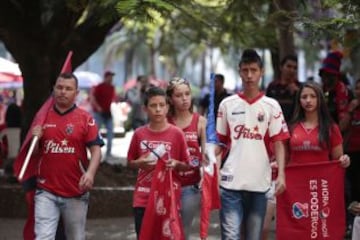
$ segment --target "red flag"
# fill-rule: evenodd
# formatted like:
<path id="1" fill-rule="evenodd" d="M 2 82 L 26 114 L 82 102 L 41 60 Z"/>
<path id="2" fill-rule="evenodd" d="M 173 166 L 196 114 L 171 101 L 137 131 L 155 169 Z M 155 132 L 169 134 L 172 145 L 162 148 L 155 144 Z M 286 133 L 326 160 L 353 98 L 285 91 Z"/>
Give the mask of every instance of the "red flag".
<path id="1" fill-rule="evenodd" d="M 72 72 L 72 66 L 71 61 L 72 63 L 72 58 L 73 52 L 71 51 L 69 51 L 64 63 L 62 69 L 61 68 L 61 73 L 70 72 Z"/>
<path id="2" fill-rule="evenodd" d="M 50 96 L 47 100 L 42 106 L 36 114 L 34 118 L 30 128 L 23 142 L 18 155 L 14 162 L 13 169 L 14 167 L 14 173 L 18 178 L 22 167 L 23 166 L 26 155 L 33 136 L 31 130 L 34 126 L 38 125 L 42 125 L 45 121 L 48 112 L 53 105 L 54 104 L 54 100 L 52 96 Z M 36 175 L 37 167 L 37 162 L 38 158 L 36 156 L 32 156 L 30 160 L 24 175 L 22 179 L 18 179 L 22 183 L 32 177 Z"/>
<path id="3" fill-rule="evenodd" d="M 30 144 L 33 137 L 31 130 L 34 126 L 39 125 L 43 125 L 46 119 L 47 114 L 54 103 L 54 99 L 52 94 L 41 107 L 36 114 L 33 120 L 20 149 L 20 151 L 13 164 L 14 174 L 23 185 L 30 185 L 26 182 L 32 182 L 36 176 L 37 170 L 38 160 L 38 156 L 33 154 L 30 159 L 22 179 L 19 179 L 19 175 L 23 166 Z M 28 217 L 23 230 L 23 236 L 25 240 L 33 240 L 34 238 L 34 189 L 27 189 L 26 198 L 28 209 Z M 71 62 L 72 50 L 68 54 L 62 69 L 61 73 L 69 71 L 71 73 Z"/>
<path id="4" fill-rule="evenodd" d="M 34 205 L 35 188 L 31 190 L 30 190 L 25 193 L 25 196 L 27 204 L 27 212 L 28 216 L 24 226 L 23 233 L 24 240 L 33 240 L 35 239 L 34 224 L 35 226 Z"/>
<path id="5" fill-rule="evenodd" d="M 284 193 L 277 197 L 277 210 L 276 239 L 283 240 L 292 238 L 297 239 L 331 239 L 338 240 L 343 239 L 345 231 L 345 217 L 344 194 L 344 169 L 340 166 L 338 161 L 333 160 L 328 162 L 322 162 L 300 165 L 292 165 L 285 168 L 287 189 Z"/>
<path id="6" fill-rule="evenodd" d="M 218 176 L 216 164 L 213 164 L 214 174 L 209 174 L 208 172 L 204 171 L 202 182 L 201 200 L 200 233 L 200 238 L 202 239 L 207 238 L 208 234 L 209 221 L 210 217 L 210 212 L 216 209 L 220 209 L 220 198 L 218 182 Z"/>
<path id="7" fill-rule="evenodd" d="M 214 147 L 215 145 L 210 143 L 206 143 L 206 151 L 209 158 L 209 165 L 204 167 L 203 175 L 202 180 L 201 202 L 200 225 L 200 238 L 202 239 L 207 238 L 209 225 L 210 213 L 212 210 L 219 209 L 221 204 L 220 201 L 219 187 L 218 180 L 218 175 L 216 163 L 215 152 Z"/>
<path id="8" fill-rule="evenodd" d="M 158 162 L 153 174 L 152 185 L 151 187 L 149 200 L 147 205 L 141 227 L 139 240 L 185 240 L 184 236 L 182 224 L 180 216 L 180 204 L 181 184 L 173 180 L 173 171 L 166 168 L 164 159 L 160 159 Z"/>

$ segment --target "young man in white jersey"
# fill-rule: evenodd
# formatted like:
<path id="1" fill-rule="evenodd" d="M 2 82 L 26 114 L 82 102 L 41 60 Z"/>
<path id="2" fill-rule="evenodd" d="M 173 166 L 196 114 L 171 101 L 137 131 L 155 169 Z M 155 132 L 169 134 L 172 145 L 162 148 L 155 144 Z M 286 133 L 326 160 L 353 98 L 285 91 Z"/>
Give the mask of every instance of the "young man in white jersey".
<path id="1" fill-rule="evenodd" d="M 275 192 L 279 194 L 285 190 L 285 177 L 284 173 L 285 157 L 285 147 L 283 141 L 289 138 L 288 129 L 284 119 L 280 105 L 277 101 L 264 95 L 259 88 L 259 82 L 263 75 L 263 62 L 255 50 L 249 49 L 244 51 L 239 64 L 239 73 L 242 80 L 243 92 L 234 95 L 226 98 L 221 102 L 217 117 L 217 132 L 220 142 L 230 146 L 227 158 L 221 165 L 220 176 L 221 208 L 220 212 L 221 228 L 221 240 L 238 240 L 242 238 L 240 229 L 243 225 L 245 240 L 260 240 L 267 202 L 266 195 L 270 188 L 271 182 L 271 171 L 269 159 L 267 142 L 271 141 L 274 145 L 274 149 L 278 167 Z"/>

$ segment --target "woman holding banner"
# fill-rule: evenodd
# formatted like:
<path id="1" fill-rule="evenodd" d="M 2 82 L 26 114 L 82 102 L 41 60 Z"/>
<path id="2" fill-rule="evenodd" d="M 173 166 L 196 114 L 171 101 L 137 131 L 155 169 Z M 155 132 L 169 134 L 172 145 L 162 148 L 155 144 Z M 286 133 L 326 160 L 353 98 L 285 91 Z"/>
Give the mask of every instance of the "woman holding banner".
<path id="1" fill-rule="evenodd" d="M 194 218 L 200 207 L 200 192 L 199 188 L 200 176 L 200 168 L 203 157 L 203 153 L 199 149 L 205 149 L 205 144 L 206 138 L 205 134 L 206 128 L 206 120 L 203 116 L 193 112 L 193 108 L 190 84 L 187 80 L 175 76 L 169 83 L 167 90 L 167 95 L 169 99 L 170 106 L 169 110 L 168 121 L 182 129 L 184 133 L 191 159 L 190 164 L 192 168 L 186 171 L 180 173 L 182 184 L 181 207 L 181 213 L 183 224 L 185 237 L 189 240 L 190 229 Z"/>
<path id="2" fill-rule="evenodd" d="M 293 120 L 290 122 L 289 163 L 285 171 L 287 176 L 286 180 L 287 190 L 277 198 L 277 239 L 282 240 L 291 237 L 303 239 L 343 239 L 345 231 L 344 192 L 344 173 L 346 172 L 341 169 L 350 166 L 350 160 L 349 156 L 343 153 L 342 138 L 338 125 L 334 123 L 331 117 L 326 104 L 324 95 L 320 87 L 315 83 L 311 83 L 307 82 L 302 85 L 296 96 Z"/>

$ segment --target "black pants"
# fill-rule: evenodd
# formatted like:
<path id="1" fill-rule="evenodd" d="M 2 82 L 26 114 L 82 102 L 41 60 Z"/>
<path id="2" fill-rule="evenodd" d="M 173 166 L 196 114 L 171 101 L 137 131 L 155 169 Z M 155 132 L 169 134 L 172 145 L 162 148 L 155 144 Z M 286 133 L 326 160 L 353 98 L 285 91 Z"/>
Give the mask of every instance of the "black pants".
<path id="1" fill-rule="evenodd" d="M 135 226 L 136 236 L 137 234 L 137 239 L 139 239 L 140 233 L 143 217 L 144 217 L 145 209 L 144 207 L 135 207 L 133 208 L 134 214 Z"/>
<path id="2" fill-rule="evenodd" d="M 354 201 L 360 202 L 360 152 L 349 152 L 346 154 L 348 154 L 351 160 L 351 162 L 350 166 L 346 169 L 345 188 L 345 200 L 346 214 L 346 218 L 347 226 L 352 225 L 354 218 L 354 217 L 347 209 L 350 203 Z"/>

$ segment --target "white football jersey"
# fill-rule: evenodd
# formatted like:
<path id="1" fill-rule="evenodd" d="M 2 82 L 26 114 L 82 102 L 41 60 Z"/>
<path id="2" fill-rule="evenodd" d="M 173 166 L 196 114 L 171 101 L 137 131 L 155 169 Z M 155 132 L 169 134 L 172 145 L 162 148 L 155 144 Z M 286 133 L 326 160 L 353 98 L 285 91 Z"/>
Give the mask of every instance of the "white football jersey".
<path id="1" fill-rule="evenodd" d="M 289 132 L 279 104 L 276 100 L 268 97 L 262 93 L 254 99 L 249 102 L 243 94 L 233 95 L 223 100 L 220 105 L 217 118 L 217 131 L 220 141 L 230 142 L 230 148 L 228 156 L 220 172 L 221 176 L 221 186 L 227 189 L 236 190 L 242 190 L 258 192 L 265 192 L 270 188 L 271 178 L 271 170 L 269 161 L 269 157 L 264 139 L 267 134 L 272 142 L 289 138 Z"/>

